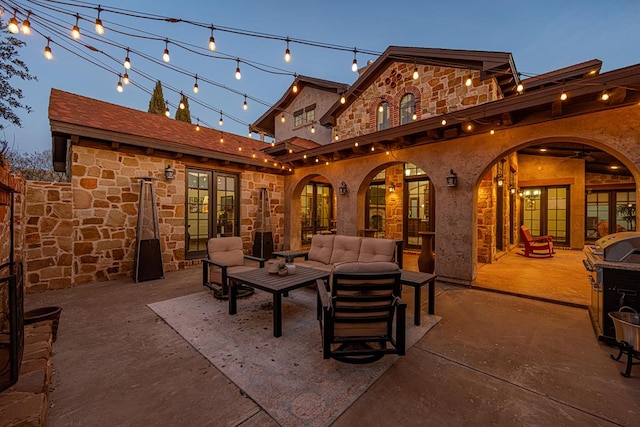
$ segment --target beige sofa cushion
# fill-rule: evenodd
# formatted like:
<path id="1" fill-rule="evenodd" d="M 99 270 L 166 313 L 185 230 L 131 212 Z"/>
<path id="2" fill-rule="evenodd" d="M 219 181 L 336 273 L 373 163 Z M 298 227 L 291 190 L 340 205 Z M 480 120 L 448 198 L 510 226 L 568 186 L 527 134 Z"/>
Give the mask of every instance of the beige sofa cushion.
<path id="1" fill-rule="evenodd" d="M 330 264 L 333 264 L 341 262 L 351 262 L 358 261 L 362 239 L 361 237 L 341 235 L 336 235 L 333 244 L 333 250 L 331 255 Z"/>
<path id="2" fill-rule="evenodd" d="M 357 261 L 363 262 L 386 261 L 393 261 L 395 256 L 396 244 L 392 239 L 380 239 L 363 237 L 362 240 L 360 251 Z"/>
<path id="3" fill-rule="evenodd" d="M 347 262 L 343 263 L 338 263 L 334 265 L 333 271 L 339 273 L 385 273 L 397 271 L 399 270 L 399 266 L 394 262 Z"/>
<path id="4" fill-rule="evenodd" d="M 311 247 L 308 256 L 308 260 L 321 262 L 325 264 L 329 264 L 331 259 L 335 235 L 332 234 L 328 235 L 315 234 L 312 238 Z"/>
<path id="5" fill-rule="evenodd" d="M 244 256 L 241 237 L 221 237 L 219 238 L 212 238 L 208 240 L 207 245 L 208 258 L 213 261 L 229 266 L 240 266 L 244 265 Z"/>

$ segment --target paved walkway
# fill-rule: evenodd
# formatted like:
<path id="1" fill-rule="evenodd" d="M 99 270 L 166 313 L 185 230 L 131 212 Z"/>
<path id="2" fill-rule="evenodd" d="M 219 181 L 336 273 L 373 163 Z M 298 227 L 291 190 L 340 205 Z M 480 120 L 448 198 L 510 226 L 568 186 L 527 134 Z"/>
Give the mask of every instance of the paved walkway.
<path id="1" fill-rule="evenodd" d="M 438 286 L 435 312 L 444 318 L 337 420 L 335 426 L 380 425 L 581 425 L 637 425 L 640 415 L 640 367 L 635 367 L 629 380 L 618 374 L 623 365 L 610 360 L 612 349 L 596 341 L 586 310 L 473 289 Z M 27 296 L 26 309 L 47 305 L 63 306 L 58 339 L 54 346 L 52 390 L 47 418 L 49 426 L 219 425 L 265 426 L 276 425 L 272 419 L 150 310 L 145 304 L 202 291 L 200 268 L 167 274 L 165 279 L 135 284 L 130 279 L 100 283 Z M 405 298 L 411 306 L 411 288 L 407 288 Z M 425 291 L 423 301 L 424 310 L 427 303 Z"/>

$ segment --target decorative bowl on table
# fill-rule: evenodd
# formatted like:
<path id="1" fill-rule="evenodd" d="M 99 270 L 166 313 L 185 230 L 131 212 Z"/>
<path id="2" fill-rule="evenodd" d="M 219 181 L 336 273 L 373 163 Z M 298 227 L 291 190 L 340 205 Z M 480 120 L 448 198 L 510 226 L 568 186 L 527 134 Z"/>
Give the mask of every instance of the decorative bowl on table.
<path id="1" fill-rule="evenodd" d="M 281 265 L 285 265 L 282 262 L 276 259 L 270 259 L 265 262 L 265 267 L 267 270 L 269 274 L 278 274 L 279 270 L 281 270 Z"/>

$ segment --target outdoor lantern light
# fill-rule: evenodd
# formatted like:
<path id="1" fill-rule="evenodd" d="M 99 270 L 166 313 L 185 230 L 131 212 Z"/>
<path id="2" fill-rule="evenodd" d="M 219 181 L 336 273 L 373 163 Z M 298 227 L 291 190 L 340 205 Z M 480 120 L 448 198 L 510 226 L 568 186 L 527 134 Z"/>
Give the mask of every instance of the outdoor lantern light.
<path id="1" fill-rule="evenodd" d="M 172 165 L 168 165 L 165 169 L 165 176 L 167 180 L 173 180 L 175 177 L 175 170 L 170 166 Z"/>
<path id="2" fill-rule="evenodd" d="M 391 183 L 388 188 L 388 189 L 390 193 L 394 193 L 396 188 L 395 189 L 395 185 L 392 183 Z"/>
<path id="3" fill-rule="evenodd" d="M 446 178 L 448 187 L 457 187 L 457 175 L 451 168 L 450 173 Z"/>
<path id="4" fill-rule="evenodd" d="M 504 185 L 504 179 L 503 175 L 500 174 L 495 177 L 495 180 L 498 186 L 501 187 Z"/>
<path id="5" fill-rule="evenodd" d="M 344 195 L 345 195 L 348 193 L 348 189 L 347 185 L 343 180 L 342 182 L 338 189 L 339 194 Z"/>

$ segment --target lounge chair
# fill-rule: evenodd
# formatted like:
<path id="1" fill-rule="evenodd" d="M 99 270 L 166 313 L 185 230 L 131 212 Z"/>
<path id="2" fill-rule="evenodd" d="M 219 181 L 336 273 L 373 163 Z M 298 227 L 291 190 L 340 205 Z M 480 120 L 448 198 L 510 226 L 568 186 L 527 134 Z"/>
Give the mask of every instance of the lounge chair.
<path id="1" fill-rule="evenodd" d="M 524 246 L 524 252 L 517 254 L 529 257 L 538 257 L 543 258 L 552 257 L 554 253 L 553 244 L 553 236 L 548 235 L 546 236 L 533 237 L 531 233 L 526 225 L 521 225 L 520 231 L 521 239 Z"/>

